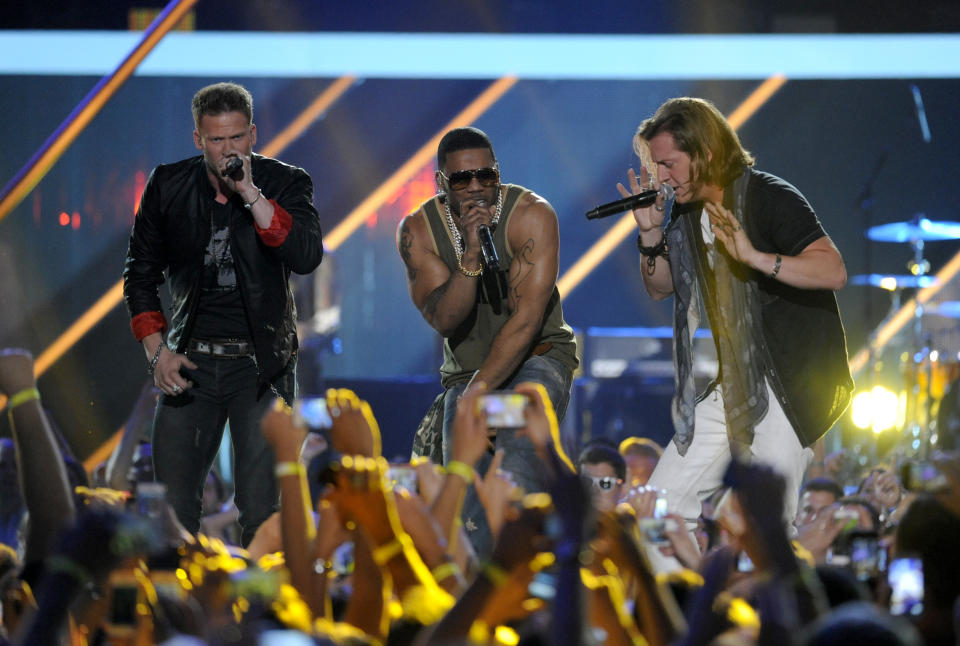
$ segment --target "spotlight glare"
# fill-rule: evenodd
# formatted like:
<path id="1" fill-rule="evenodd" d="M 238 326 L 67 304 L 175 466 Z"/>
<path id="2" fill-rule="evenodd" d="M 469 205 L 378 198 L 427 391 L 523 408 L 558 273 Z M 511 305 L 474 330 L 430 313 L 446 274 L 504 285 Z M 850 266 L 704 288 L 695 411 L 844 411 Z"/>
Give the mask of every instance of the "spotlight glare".
<path id="1" fill-rule="evenodd" d="M 871 390 L 858 393 L 854 398 L 852 405 L 851 417 L 855 426 L 862 429 L 870 428 L 873 432 L 877 434 L 896 426 L 900 411 L 900 403 L 897 394 L 882 386 L 877 385 Z"/>

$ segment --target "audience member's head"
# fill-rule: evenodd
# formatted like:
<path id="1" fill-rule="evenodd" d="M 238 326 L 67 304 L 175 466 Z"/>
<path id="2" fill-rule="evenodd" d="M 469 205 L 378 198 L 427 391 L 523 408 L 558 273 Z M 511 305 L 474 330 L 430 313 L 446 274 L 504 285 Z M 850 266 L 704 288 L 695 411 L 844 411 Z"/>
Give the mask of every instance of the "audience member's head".
<path id="1" fill-rule="evenodd" d="M 578 470 L 582 477 L 590 480 L 594 506 L 599 511 L 609 511 L 615 508 L 620 495 L 626 472 L 626 466 L 623 458 L 614 446 L 602 441 L 595 441 L 588 444 L 581 453 L 578 462 Z"/>
<path id="2" fill-rule="evenodd" d="M 663 452 L 662 446 L 647 438 L 633 436 L 623 440 L 619 447 L 619 452 L 625 461 L 627 473 L 626 482 L 631 486 L 646 485 Z"/>
<path id="3" fill-rule="evenodd" d="M 920 496 L 910 506 L 901 518 L 895 539 L 894 556 L 917 556 L 921 558 L 924 578 L 924 608 L 950 609 L 960 596 L 960 519 L 931 496 Z"/>
<path id="4" fill-rule="evenodd" d="M 843 497 L 843 489 L 838 483 L 829 478 L 815 478 L 806 482 L 801 489 L 800 497 L 795 525 L 801 527 L 813 522 L 817 519 L 819 513 L 824 509 L 831 506 Z"/>
<path id="5" fill-rule="evenodd" d="M 906 621 L 884 612 L 873 604 L 865 601 L 854 601 L 842 605 L 823 617 L 810 628 L 805 642 L 806 646 L 921 646 L 924 642 L 914 627 Z"/>

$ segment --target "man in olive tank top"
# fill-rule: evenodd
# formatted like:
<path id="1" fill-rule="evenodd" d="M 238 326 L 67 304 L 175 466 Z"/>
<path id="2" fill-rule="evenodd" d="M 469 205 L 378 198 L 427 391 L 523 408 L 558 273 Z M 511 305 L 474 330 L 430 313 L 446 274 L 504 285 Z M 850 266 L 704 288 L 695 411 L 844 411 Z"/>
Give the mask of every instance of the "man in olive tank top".
<path id="1" fill-rule="evenodd" d="M 450 460 L 450 433 L 458 398 L 470 382 L 484 382 L 489 390 L 508 389 L 524 381 L 543 383 L 561 421 L 569 399 L 573 372 L 578 365 L 575 336 L 564 320 L 557 288 L 559 235 L 557 214 L 546 200 L 523 187 L 501 183 L 497 161 L 489 138 L 477 128 L 457 128 L 445 134 L 438 146 L 436 181 L 439 193 L 401 221 L 397 234 L 397 247 L 405 265 L 410 296 L 425 319 L 444 338 L 444 359 L 440 377 L 446 392 L 444 408 L 443 451 L 445 462 Z M 528 491 L 542 491 L 546 474 L 529 441 L 511 429 L 497 429 L 495 446 L 505 450 L 501 469 L 510 472 L 517 484 Z M 484 513 L 471 486 L 464 505 L 463 522 L 479 555 L 490 551 L 490 538 Z M 489 227 L 500 270 L 484 262 L 479 228 Z M 475 466 L 482 475 L 489 463 L 489 455 Z"/>

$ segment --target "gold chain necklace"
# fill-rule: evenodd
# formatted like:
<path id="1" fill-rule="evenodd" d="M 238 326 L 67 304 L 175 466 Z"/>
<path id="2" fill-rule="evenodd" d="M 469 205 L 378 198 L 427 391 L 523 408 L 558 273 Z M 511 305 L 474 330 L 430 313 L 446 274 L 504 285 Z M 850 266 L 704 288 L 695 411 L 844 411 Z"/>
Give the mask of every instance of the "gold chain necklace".
<path id="1" fill-rule="evenodd" d="M 462 259 L 463 249 L 462 237 L 459 230 L 454 221 L 449 205 L 449 195 L 443 202 L 448 226 L 454 239 L 454 249 L 458 262 Z M 498 185 L 498 196 L 494 214 L 491 220 L 491 224 L 496 225 L 499 221 L 501 215 L 502 203 L 502 191 Z"/>

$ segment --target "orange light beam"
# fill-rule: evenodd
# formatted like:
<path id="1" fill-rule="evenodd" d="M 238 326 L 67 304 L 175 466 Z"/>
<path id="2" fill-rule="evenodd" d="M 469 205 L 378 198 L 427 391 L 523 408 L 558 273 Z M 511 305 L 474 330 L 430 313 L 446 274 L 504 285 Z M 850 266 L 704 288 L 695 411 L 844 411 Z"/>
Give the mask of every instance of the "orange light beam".
<path id="1" fill-rule="evenodd" d="M 566 298 L 615 248 L 635 230 L 635 222 L 631 213 L 627 213 L 583 254 L 556 282 L 562 300 Z M 783 75 L 776 75 L 767 79 L 756 88 L 726 119 L 736 131 L 788 81 Z"/>
<path id="2" fill-rule="evenodd" d="M 451 129 L 470 125 L 517 83 L 516 76 L 506 76 L 494 82 L 421 147 L 399 168 L 345 217 L 324 239 L 325 249 L 332 251 L 338 248 L 366 219 L 370 214 L 378 208 L 419 170 L 435 156 L 438 143 L 444 134 Z"/>
<path id="3" fill-rule="evenodd" d="M 260 151 L 261 154 L 270 157 L 276 157 L 284 150 L 297 138 L 352 86 L 356 80 L 355 76 L 347 75 L 339 78 L 326 88 L 303 112 Z"/>
<path id="4" fill-rule="evenodd" d="M 35 375 L 39 377 L 95 325 L 123 300 L 122 279 L 116 283 L 92 306 L 39 356 L 35 364 Z M 273 157 L 279 154 L 337 99 L 353 84 L 355 77 L 345 76 L 332 83 L 286 128 L 263 148 L 263 153 Z"/>
<path id="5" fill-rule="evenodd" d="M 7 185 L 0 196 L 0 220 L 7 216 L 36 186 L 115 93 L 129 78 L 137 67 L 159 42 L 195 4 L 198 0 L 172 0 L 146 30 L 140 42 L 110 75 L 103 77 L 51 135 L 29 161 Z"/>
<path id="6" fill-rule="evenodd" d="M 917 306 L 925 304 L 960 272 L 960 251 L 936 274 L 936 280 L 934 284 L 928 287 L 918 290 L 916 296 L 905 304 L 885 322 L 881 324 L 871 342 L 857 353 L 849 362 L 850 368 L 853 373 L 859 372 L 867 363 L 871 354 L 880 350 L 908 323 L 914 320 Z"/>

